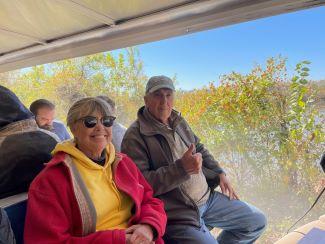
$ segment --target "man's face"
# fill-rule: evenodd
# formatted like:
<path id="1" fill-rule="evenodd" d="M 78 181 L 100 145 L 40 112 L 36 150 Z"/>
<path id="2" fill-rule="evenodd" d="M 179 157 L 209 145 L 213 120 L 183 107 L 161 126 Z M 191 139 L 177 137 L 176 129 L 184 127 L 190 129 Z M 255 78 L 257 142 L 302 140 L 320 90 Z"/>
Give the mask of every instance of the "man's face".
<path id="1" fill-rule="evenodd" d="M 151 114 L 159 121 L 165 124 L 168 124 L 168 119 L 170 116 L 173 108 L 174 102 L 174 93 L 171 89 L 163 88 L 151 93 L 147 94 L 144 98 L 145 102 L 145 104 Z"/>
<path id="2" fill-rule="evenodd" d="M 37 114 L 35 117 L 37 123 L 40 128 L 48 130 L 53 130 L 53 122 L 55 115 L 55 109 L 52 109 L 45 107 L 38 109 Z"/>

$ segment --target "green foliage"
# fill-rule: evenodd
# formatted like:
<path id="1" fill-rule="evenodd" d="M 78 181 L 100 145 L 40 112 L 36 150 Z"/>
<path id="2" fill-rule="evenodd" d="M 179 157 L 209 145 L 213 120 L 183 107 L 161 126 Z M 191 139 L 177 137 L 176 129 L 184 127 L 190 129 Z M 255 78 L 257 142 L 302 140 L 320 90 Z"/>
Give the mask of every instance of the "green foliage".
<path id="1" fill-rule="evenodd" d="M 66 60 L 46 65 L 41 65 L 27 70 L 17 75 L 14 80 L 7 79 L 3 83 L 14 91 L 21 100 L 28 106 L 35 100 L 42 97 L 51 100 L 56 104 L 57 110 L 57 115 L 61 120 L 65 121 L 67 111 L 74 101 L 87 96 L 107 95 L 116 101 L 118 108 L 118 115 L 119 119 L 123 124 L 128 125 L 134 120 L 137 108 L 143 103 L 142 100 L 146 78 L 143 72 L 143 66 L 136 49 L 130 48 L 125 50 L 125 53 L 121 53 L 116 57 L 111 53 L 101 53 L 79 58 Z"/>
<path id="2" fill-rule="evenodd" d="M 309 70 L 307 61 L 297 64 L 296 73 L 292 79 L 288 78 L 286 71 L 286 61 L 280 58 L 276 59 L 272 58 L 267 61 L 266 67 L 257 66 L 248 74 L 244 75 L 236 72 L 223 76 L 219 87 L 212 84 L 207 88 L 178 94 L 180 101 L 176 106 L 191 123 L 198 135 L 224 166 L 239 192 L 250 202 L 254 202 L 268 214 L 269 218 L 270 228 L 265 239 L 270 243 L 276 240 L 294 220 L 291 216 L 304 210 L 320 189 L 322 175 L 317 164 L 320 156 L 324 151 L 325 141 L 324 116 L 315 105 L 315 99 L 317 92 L 308 80 Z M 279 217 L 276 212 L 281 212 L 285 204 L 291 206 Z M 287 220 L 282 219 L 287 215 Z M 315 217 L 319 217 L 316 212 Z"/>
<path id="3" fill-rule="evenodd" d="M 209 88 L 180 94 L 181 102 L 177 106 L 194 126 L 200 137 L 204 140 L 220 159 L 230 166 L 236 168 L 234 173 L 238 182 L 249 182 L 253 181 L 261 184 L 267 180 L 274 182 L 274 188 L 282 184 L 297 188 L 302 187 L 314 188 L 311 178 L 317 175 L 318 169 L 314 164 L 322 152 L 322 145 L 324 141 L 324 128 L 321 123 L 322 115 L 312 106 L 315 94 L 306 78 L 308 74 L 308 62 L 303 62 L 297 65 L 296 74 L 291 80 L 287 78 L 285 60 L 271 58 L 264 69 L 258 66 L 245 76 L 235 72 L 222 77 L 221 85 L 217 87 L 211 84 Z M 257 179 L 251 177 L 252 174 L 262 176 Z M 311 172 L 308 176 L 303 175 L 307 169 Z"/>

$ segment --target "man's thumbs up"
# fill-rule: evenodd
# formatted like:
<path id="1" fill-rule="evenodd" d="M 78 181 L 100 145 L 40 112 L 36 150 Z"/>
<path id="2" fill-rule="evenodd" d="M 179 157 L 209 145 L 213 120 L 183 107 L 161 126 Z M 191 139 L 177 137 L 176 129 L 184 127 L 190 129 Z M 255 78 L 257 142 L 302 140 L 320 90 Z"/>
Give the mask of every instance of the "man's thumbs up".
<path id="1" fill-rule="evenodd" d="M 194 148 L 194 144 L 192 143 L 188 149 L 183 155 L 184 158 L 184 155 L 189 156 L 191 156 L 193 154 Z"/>
<path id="2" fill-rule="evenodd" d="M 184 169 L 188 174 L 197 174 L 200 172 L 202 165 L 202 157 L 201 153 L 197 153 L 193 154 L 194 150 L 194 144 L 191 144 L 187 151 L 184 153 L 181 159 L 181 162 Z"/>

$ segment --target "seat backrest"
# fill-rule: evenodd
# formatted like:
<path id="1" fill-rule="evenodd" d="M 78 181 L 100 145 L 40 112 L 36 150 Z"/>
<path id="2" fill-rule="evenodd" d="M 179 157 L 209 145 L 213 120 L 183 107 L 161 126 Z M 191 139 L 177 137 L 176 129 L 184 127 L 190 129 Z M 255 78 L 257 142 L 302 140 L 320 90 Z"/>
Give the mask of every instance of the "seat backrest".
<path id="1" fill-rule="evenodd" d="M 11 227 L 9 219 L 6 213 L 6 211 L 1 208 L 0 209 L 0 244 L 16 244 L 14 234 Z"/>
<path id="2" fill-rule="evenodd" d="M 22 244 L 23 242 L 23 235 L 25 219 L 27 203 L 27 193 L 23 193 L 19 194 L 2 199 L 0 199 L 0 207 L 4 209 L 6 212 L 10 221 L 12 229 L 14 233 L 16 241 L 17 244 Z"/>

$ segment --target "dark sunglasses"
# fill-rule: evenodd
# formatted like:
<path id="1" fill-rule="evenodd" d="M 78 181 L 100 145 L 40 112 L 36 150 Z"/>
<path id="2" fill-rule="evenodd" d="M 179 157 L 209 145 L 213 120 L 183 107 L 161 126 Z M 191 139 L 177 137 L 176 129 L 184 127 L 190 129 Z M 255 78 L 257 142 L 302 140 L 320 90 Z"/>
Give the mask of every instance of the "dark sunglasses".
<path id="1" fill-rule="evenodd" d="M 94 128 L 97 124 L 98 123 L 98 119 L 95 117 L 91 116 L 88 116 L 81 118 L 78 120 L 82 120 L 85 127 L 88 128 Z M 101 122 L 103 126 L 107 127 L 111 127 L 113 125 L 114 121 L 116 118 L 113 116 L 105 116 L 101 118 L 100 121 Z"/>

